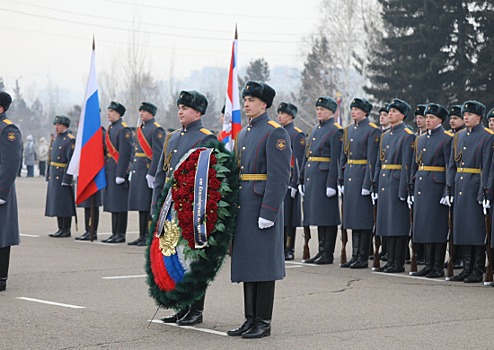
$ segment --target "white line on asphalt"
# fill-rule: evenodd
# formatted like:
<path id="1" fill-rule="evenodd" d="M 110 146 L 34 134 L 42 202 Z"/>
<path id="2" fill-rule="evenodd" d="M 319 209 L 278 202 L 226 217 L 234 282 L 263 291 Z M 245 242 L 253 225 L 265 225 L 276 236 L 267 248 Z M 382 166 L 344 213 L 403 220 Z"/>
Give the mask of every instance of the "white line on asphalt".
<path id="1" fill-rule="evenodd" d="M 19 297 L 15 298 L 18 299 L 28 301 L 35 302 L 52 305 L 60 306 L 69 308 L 80 309 L 85 309 L 86 307 L 68 304 L 61 303 L 43 300 L 25 297 Z"/>
<path id="2" fill-rule="evenodd" d="M 223 336 L 227 336 L 227 333 L 209 329 L 203 328 L 194 327 L 190 326 L 180 326 L 176 324 L 172 323 L 164 323 L 163 321 L 159 320 L 153 320 L 147 322 L 151 322 L 180 328 L 189 329 L 206 333 L 214 334 Z"/>
<path id="3" fill-rule="evenodd" d="M 372 273 L 381 275 L 395 277 L 399 277 L 413 279 L 418 279 L 425 280 L 431 282 L 445 282 L 445 279 L 429 278 L 417 276 L 413 276 L 400 274 L 387 273 L 383 272 L 372 271 Z"/>
<path id="4" fill-rule="evenodd" d="M 96 234 L 101 235 L 110 235 L 113 233 L 109 232 L 105 232 L 101 233 L 99 232 Z M 127 234 L 136 234 L 140 232 L 137 231 L 128 231 Z"/>
<path id="5" fill-rule="evenodd" d="M 320 266 L 320 265 L 308 263 L 297 262 L 293 261 L 286 261 L 285 264 L 289 264 L 305 266 Z"/>
<path id="6" fill-rule="evenodd" d="M 38 238 L 41 236 L 37 235 L 24 234 L 20 234 L 20 236 L 29 237 Z"/>
<path id="7" fill-rule="evenodd" d="M 121 279 L 138 278 L 143 278 L 147 276 L 148 275 L 130 275 L 126 276 L 114 276 L 102 277 L 102 279 L 108 279 L 106 280 L 117 279 Z"/>
<path id="8" fill-rule="evenodd" d="M 297 265 L 293 265 L 291 266 L 285 266 L 286 269 L 295 268 L 300 268 L 303 266 Z"/>

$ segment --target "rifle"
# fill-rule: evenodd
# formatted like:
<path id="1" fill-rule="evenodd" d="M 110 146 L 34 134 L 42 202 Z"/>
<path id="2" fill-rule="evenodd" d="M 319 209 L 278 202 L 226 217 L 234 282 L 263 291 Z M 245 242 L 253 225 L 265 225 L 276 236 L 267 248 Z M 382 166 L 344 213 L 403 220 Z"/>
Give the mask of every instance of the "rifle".
<path id="1" fill-rule="evenodd" d="M 485 216 L 486 238 L 487 261 L 486 270 L 485 274 L 484 285 L 491 285 L 493 281 L 492 257 L 491 242 L 491 219 L 490 214 L 488 209 L 486 208 L 484 212 Z M 484 190 L 484 201 L 486 198 L 486 190 Z"/>
<path id="2" fill-rule="evenodd" d="M 449 228 L 448 246 L 449 244 L 448 251 L 449 258 L 448 260 L 447 273 L 446 280 L 449 280 L 454 274 L 454 254 L 453 233 L 453 213 L 451 205 L 449 208 L 448 224 Z"/>
<path id="3" fill-rule="evenodd" d="M 303 226 L 304 232 L 304 237 L 303 256 L 302 260 L 306 260 L 310 259 L 309 240 L 310 242 L 311 236 L 310 226 Z"/>
<path id="4" fill-rule="evenodd" d="M 412 240 L 412 248 L 411 261 L 410 274 L 418 271 L 416 255 L 417 249 L 416 243 L 413 242 L 413 203 L 409 211 L 410 228 L 409 235 L 409 240 Z M 413 192 L 410 188 L 410 193 L 413 194 Z M 407 243 L 407 245 L 407 251 L 409 248 Z"/>
<path id="5" fill-rule="evenodd" d="M 347 230 L 343 228 L 343 218 L 344 214 L 343 203 L 343 194 L 341 197 L 341 202 L 340 206 L 341 212 L 341 217 L 342 221 L 341 226 L 341 236 L 342 246 L 340 256 L 340 265 L 343 264 L 347 263 L 346 246 L 348 241 L 348 237 Z"/>
<path id="6" fill-rule="evenodd" d="M 376 225 L 377 213 L 377 205 L 374 205 L 373 208 L 374 228 L 373 226 L 374 245 L 375 247 L 374 252 L 373 265 L 372 270 L 377 272 L 380 268 L 380 256 L 379 251 L 381 244 L 381 240 L 380 236 L 377 235 L 376 229 L 377 223 Z"/>

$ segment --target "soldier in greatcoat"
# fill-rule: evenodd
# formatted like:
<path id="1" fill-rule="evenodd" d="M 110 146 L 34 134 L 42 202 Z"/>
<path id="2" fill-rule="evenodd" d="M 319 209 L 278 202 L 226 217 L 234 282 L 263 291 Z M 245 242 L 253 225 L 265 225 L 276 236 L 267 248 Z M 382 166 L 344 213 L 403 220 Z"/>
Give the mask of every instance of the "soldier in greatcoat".
<path id="1" fill-rule="evenodd" d="M 206 97 L 198 91 L 192 90 L 188 91 L 181 91 L 176 101 L 178 108 L 178 117 L 181 124 L 182 128 L 171 132 L 166 136 L 157 168 L 152 196 L 152 214 L 157 216 L 156 207 L 159 199 L 166 184 L 171 177 L 176 169 L 179 162 L 184 155 L 193 148 L 204 146 L 208 141 L 216 139 L 214 134 L 203 126 L 201 118 L 206 112 L 208 104 Z M 166 323 L 175 323 L 181 326 L 189 326 L 203 322 L 203 315 L 205 300 L 205 294 L 204 297 L 188 307 L 171 316 L 163 318 L 162 321 Z"/>
<path id="2" fill-rule="evenodd" d="M 290 147 L 290 137 L 285 129 L 270 119 L 266 111 L 272 104 L 276 91 L 264 82 L 248 81 L 242 90 L 245 112 L 250 122 L 237 135 L 235 147 L 240 177 L 239 206 L 235 236 L 233 244 L 231 276 L 232 282 L 243 282 L 244 298 L 244 313 L 246 320 L 239 328 L 229 331 L 227 335 L 248 338 L 258 338 L 270 335 L 275 289 L 275 281 L 283 279 L 285 275 L 285 266 L 283 240 L 284 234 L 283 203 L 290 180 L 290 162 L 292 154 Z"/>
<path id="3" fill-rule="evenodd" d="M 342 171 L 343 183 L 339 190 L 343 197 L 343 228 L 352 230 L 352 259 L 340 266 L 344 268 L 366 268 L 368 264 L 368 259 L 374 220 L 372 201 L 370 195 L 379 146 L 381 131 L 375 124 L 370 122 L 368 118 L 373 106 L 366 99 L 354 98 L 350 105 L 353 124 L 348 125 L 344 130 L 343 139 L 343 146 L 340 161 Z"/>
<path id="4" fill-rule="evenodd" d="M 431 278 L 444 277 L 444 262 L 448 230 L 448 209 L 445 198 L 447 193 L 446 174 L 450 158 L 451 145 L 453 134 L 444 130 L 442 124 L 447 118 L 448 112 L 442 105 L 431 103 L 426 106 L 425 111 L 427 132 L 417 137 L 415 141 L 414 154 L 410 177 L 410 185 L 413 190 L 408 199 L 409 203 L 414 206 L 413 219 L 413 244 L 425 244 L 425 266 L 420 271 L 411 273 L 414 276 L 424 276 Z"/>
<path id="5" fill-rule="evenodd" d="M 337 235 L 337 227 L 340 223 L 339 202 L 338 197 L 337 184 L 339 173 L 339 162 L 343 133 L 343 129 L 334 119 L 334 114 L 337 108 L 336 100 L 326 96 L 320 96 L 316 102 L 316 110 L 318 123 L 311 132 L 307 140 L 306 152 L 300 178 L 301 183 L 300 188 L 301 194 L 305 196 L 303 203 L 304 218 L 303 222 L 304 226 L 315 225 L 318 231 L 319 251 L 314 257 L 303 261 L 307 263 L 324 264 L 332 264 Z"/>
<path id="6" fill-rule="evenodd" d="M 378 111 L 379 115 L 379 126 L 382 133 L 386 132 L 391 126 L 389 122 L 388 111 L 388 107 L 389 103 L 384 103 Z M 386 237 L 382 236 L 384 237 L 380 237 L 381 245 L 380 260 L 387 261 L 387 244 Z M 376 206 L 376 213 L 377 211 L 377 201 L 373 201 L 373 205 Z M 373 253 L 373 249 L 370 258 L 372 259 L 374 258 Z"/>
<path id="7" fill-rule="evenodd" d="M 7 117 L 6 112 L 10 107 L 12 100 L 11 96 L 5 92 L 0 92 L 0 223 L 0 292 L 6 290 L 10 260 L 11 247 L 20 243 L 16 192 L 15 187 L 15 181 L 22 157 L 22 136 L 18 128 Z"/>
<path id="8" fill-rule="evenodd" d="M 300 169 L 302 165 L 305 151 L 306 137 L 303 131 L 294 125 L 293 121 L 297 114 L 298 108 L 291 103 L 281 102 L 278 108 L 278 120 L 288 133 L 290 138 L 292 152 L 291 165 L 291 175 L 287 193 L 284 200 L 284 212 L 285 252 L 285 260 L 293 260 L 296 234 L 296 229 L 301 226 L 302 222 L 301 207 L 301 199 L 298 190 Z"/>
<path id="9" fill-rule="evenodd" d="M 410 112 L 410 107 L 408 103 L 399 99 L 395 99 L 388 105 L 388 112 L 391 128 L 381 136 L 379 155 L 376 164 L 372 196 L 377 202 L 377 211 L 376 230 L 378 235 L 387 239 L 388 258 L 386 264 L 379 270 L 389 273 L 404 272 L 404 266 L 410 226 L 409 209 L 406 202 L 409 188 L 409 173 L 413 157 L 413 149 L 415 137 L 414 133 L 406 127 L 403 121 Z"/>
<path id="10" fill-rule="evenodd" d="M 73 180 L 73 176 L 67 173 L 67 169 L 75 148 L 75 138 L 68 129 L 70 125 L 70 119 L 63 115 L 59 115 L 54 118 L 53 123 L 55 126 L 56 135 L 52 143 L 50 151 L 50 162 L 47 173 L 48 183 L 45 212 L 45 216 L 52 217 L 57 217 L 58 227 L 58 231 L 49 235 L 50 237 L 61 238 L 71 236 L 71 226 L 72 216 L 76 216 L 75 207 Z"/>
<path id="11" fill-rule="evenodd" d="M 111 213 L 112 219 L 112 235 L 101 242 L 108 243 L 125 243 L 128 218 L 128 211 L 129 175 L 133 143 L 134 143 L 132 131 L 122 119 L 126 110 L 123 105 L 115 101 L 111 101 L 108 107 L 108 119 L 111 124 L 108 128 L 105 138 L 105 146 L 107 151 L 106 164 L 105 169 L 106 173 L 107 185 L 104 192 L 104 202 L 103 211 Z"/>
<path id="12" fill-rule="evenodd" d="M 484 200 L 489 198 L 489 174 L 492 160 L 494 141 L 494 132 L 483 126 L 482 119 L 485 113 L 485 106 L 477 101 L 465 101 L 462 106 L 462 113 L 466 128 L 456 133 L 453 142 L 450 159 L 447 180 L 449 188 L 448 204 L 452 205 L 454 197 L 454 233 L 453 237 L 455 245 L 461 245 L 463 262 L 464 267 L 461 273 L 450 278 L 451 281 L 463 281 L 467 283 L 481 282 L 483 278 L 483 272 L 485 265 L 485 246 L 486 230 L 484 212 Z"/>
<path id="13" fill-rule="evenodd" d="M 141 122 L 136 131 L 136 140 L 134 148 L 134 155 L 131 170 L 129 197 L 129 211 L 139 211 L 139 237 L 135 240 L 128 243 L 128 245 L 145 246 L 147 237 L 148 225 L 150 218 L 150 211 L 152 199 L 152 193 L 154 186 L 154 181 L 159 161 L 163 148 L 165 132 L 159 123 L 156 122 L 155 117 L 157 110 L 156 106 L 148 102 L 142 102 L 139 108 Z"/>

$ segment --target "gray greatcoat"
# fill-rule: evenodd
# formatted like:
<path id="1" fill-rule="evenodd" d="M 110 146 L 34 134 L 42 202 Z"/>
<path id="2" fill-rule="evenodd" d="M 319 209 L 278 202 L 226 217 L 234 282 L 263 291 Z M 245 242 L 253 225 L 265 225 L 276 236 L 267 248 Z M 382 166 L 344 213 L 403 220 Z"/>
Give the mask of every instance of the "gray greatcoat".
<path id="1" fill-rule="evenodd" d="M 454 230 L 453 239 L 455 245 L 484 245 L 486 235 L 485 224 L 482 205 L 478 203 L 483 200 L 484 190 L 489 188 L 488 179 L 493 153 L 494 137 L 493 132 L 479 124 L 474 127 L 470 130 L 466 128 L 456 133 L 453 141 L 447 178 L 447 183 L 454 191 Z M 481 173 L 475 173 L 465 172 L 465 170 L 476 169 Z"/>
<path id="2" fill-rule="evenodd" d="M 199 147 L 205 144 L 210 140 L 216 139 L 216 136 L 210 131 L 203 127 L 201 120 L 198 120 L 191 123 L 186 127 L 176 130 L 172 133 L 167 135 L 165 140 L 157 168 L 152 199 L 151 213 L 153 214 L 162 191 L 166 183 L 173 173 L 177 165 L 183 156 L 190 150 L 194 148 Z"/>
<path id="3" fill-rule="evenodd" d="M 306 141 L 306 137 L 302 130 L 294 126 L 293 122 L 284 126 L 290 137 L 291 143 L 292 155 L 291 168 L 290 187 L 297 189 L 300 182 L 300 171 L 304 158 Z M 294 198 L 291 197 L 291 189 L 288 190 L 284 200 L 284 225 L 291 227 L 300 227 L 302 224 L 301 200 L 298 190 Z"/>
<path id="4" fill-rule="evenodd" d="M 446 170 L 449 164 L 453 134 L 444 130 L 443 126 L 440 126 L 429 133 L 420 135 L 415 141 L 414 154 L 414 160 L 412 164 L 411 175 L 411 184 L 414 190 L 413 243 L 446 243 L 448 231 L 448 207 L 440 204 L 440 200 L 447 194 L 446 179 Z M 443 170 L 430 168 L 431 166 L 436 167 L 443 168 Z"/>
<path id="5" fill-rule="evenodd" d="M 378 195 L 377 208 L 376 231 L 379 236 L 408 236 L 410 228 L 410 214 L 406 200 L 408 196 L 410 170 L 413 157 L 413 153 L 414 141 L 416 136 L 406 127 L 404 123 L 400 123 L 382 134 L 380 143 L 379 156 L 377 160 L 374 181 Z M 399 166 L 401 169 L 385 169 L 387 166 Z"/>
<path id="6" fill-rule="evenodd" d="M 240 176 L 244 174 L 267 174 L 267 180 L 255 181 L 241 181 L 239 193 L 239 207 L 235 237 L 233 245 L 231 275 L 232 282 L 254 282 L 271 281 L 283 279 L 285 275 L 283 202 L 290 179 L 290 161 L 291 157 L 290 138 L 285 129 L 269 118 L 267 112 L 250 120 L 250 124 L 242 129 L 237 136 L 235 147 Z M 259 229 L 258 222 L 259 217 L 275 222 L 273 226 L 265 229 Z"/>
<path id="7" fill-rule="evenodd" d="M 339 160 L 341 151 L 343 128 L 332 119 L 320 122 L 316 127 L 314 127 L 307 140 L 306 152 L 300 180 L 305 185 L 305 196 L 303 201 L 304 215 L 303 222 L 304 226 L 314 225 L 319 226 L 336 226 L 340 224 L 339 201 L 339 195 L 337 189 L 337 182 L 339 174 Z M 330 198 L 326 197 L 326 189 L 329 187 L 336 190 L 336 195 Z M 313 157 L 322 157 L 331 159 L 325 161 L 313 160 Z"/>
<path id="8" fill-rule="evenodd" d="M 61 184 L 71 185 L 73 181 L 73 176 L 67 173 L 68 166 L 73 154 L 75 146 L 75 138 L 67 129 L 64 133 L 57 134 L 51 145 L 50 152 L 50 163 L 47 171 L 48 183 L 45 212 L 45 216 L 52 217 L 70 217 L 75 215 L 74 187 Z"/>
<path id="9" fill-rule="evenodd" d="M 149 211 L 151 205 L 153 189 L 148 187 L 148 183 L 146 179 L 146 174 L 155 177 L 160 157 L 162 153 L 165 133 L 162 127 L 153 118 L 142 123 L 141 129 L 146 140 L 147 144 L 152 151 L 151 159 L 146 155 L 137 135 L 135 144 L 133 161 L 131 167 L 131 177 L 129 195 L 129 211 Z"/>
<path id="10" fill-rule="evenodd" d="M 347 126 L 344 131 L 343 142 L 340 163 L 342 171 L 344 188 L 343 203 L 343 228 L 355 230 L 372 230 L 374 225 L 373 210 L 372 201 L 370 195 L 362 196 L 362 188 L 370 192 L 374 175 L 375 165 L 378 154 L 381 132 L 375 124 L 370 122 L 368 118 L 365 118 L 360 121 Z"/>
<path id="11" fill-rule="evenodd" d="M 131 129 L 120 118 L 111 124 L 107 130 L 106 145 L 107 151 L 106 166 L 105 168 L 107 185 L 104 192 L 104 211 L 109 212 L 128 212 L 128 195 L 129 191 L 128 174 L 129 174 L 133 143 L 133 135 Z M 118 163 L 110 154 L 108 144 L 108 138 L 118 152 Z M 125 182 L 121 184 L 116 184 L 116 177 L 124 178 Z"/>
<path id="12" fill-rule="evenodd" d="M 0 249 L 14 245 L 20 244 L 19 231 L 17 203 L 15 185 L 15 181 L 22 158 L 22 136 L 18 128 L 7 118 L 6 113 L 0 113 L 0 198 L 6 203 L 0 206 Z"/>

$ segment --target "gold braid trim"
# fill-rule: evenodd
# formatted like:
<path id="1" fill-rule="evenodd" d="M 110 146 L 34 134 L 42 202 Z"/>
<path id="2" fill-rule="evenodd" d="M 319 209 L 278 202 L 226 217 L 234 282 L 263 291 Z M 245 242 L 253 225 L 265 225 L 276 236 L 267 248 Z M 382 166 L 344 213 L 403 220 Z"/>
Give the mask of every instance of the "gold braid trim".
<path id="1" fill-rule="evenodd" d="M 344 129 L 343 136 L 343 141 L 344 149 L 343 147 L 344 153 L 348 157 L 350 149 L 350 143 L 348 139 L 348 130 L 349 126 L 348 126 Z"/>
<path id="2" fill-rule="evenodd" d="M 455 133 L 454 136 L 453 144 L 454 152 L 454 159 L 456 162 L 460 162 L 462 158 L 462 153 L 461 149 L 459 153 L 457 152 L 458 140 L 458 133 Z"/>
<path id="3" fill-rule="evenodd" d="M 171 133 L 167 135 L 164 142 L 163 151 L 164 158 L 163 169 L 165 172 L 165 174 L 168 170 L 171 160 L 172 154 L 170 153 L 167 157 L 166 154 L 167 150 L 171 137 L 173 133 Z"/>

